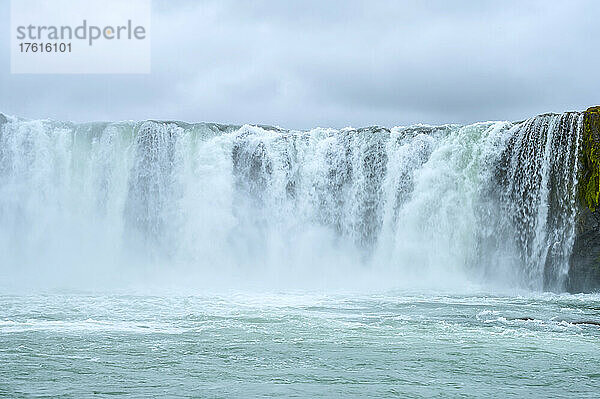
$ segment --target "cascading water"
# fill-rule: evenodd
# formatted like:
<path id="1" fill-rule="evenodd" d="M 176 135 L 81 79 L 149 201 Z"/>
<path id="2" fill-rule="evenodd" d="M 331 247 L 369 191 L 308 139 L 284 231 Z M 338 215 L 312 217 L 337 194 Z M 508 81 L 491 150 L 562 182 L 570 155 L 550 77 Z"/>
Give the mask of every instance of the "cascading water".
<path id="1" fill-rule="evenodd" d="M 46 279 L 59 275 L 63 281 L 73 275 L 100 276 L 105 272 L 121 275 L 168 269 L 198 274 L 205 281 L 234 279 L 315 280 L 329 281 L 354 279 L 368 283 L 366 276 L 380 276 L 391 285 L 459 281 L 463 278 L 521 285 L 532 289 L 561 290 L 566 276 L 574 234 L 577 158 L 582 118 L 580 113 L 539 116 L 520 123 L 489 122 L 463 126 L 454 125 L 298 131 L 266 127 L 145 121 L 79 124 L 6 118 L 0 128 L 0 272 L 8 279 L 20 277 Z"/>
<path id="2" fill-rule="evenodd" d="M 576 211 L 576 192 L 579 148 L 583 116 L 574 112 L 560 115 L 545 115 L 530 119 L 518 126 L 510 137 L 504 152 L 505 159 L 501 168 L 501 213 L 508 218 L 497 219 L 500 223 L 509 224 L 498 229 L 509 235 L 502 238 L 509 241 L 511 236 L 516 238 L 519 255 L 518 259 L 528 286 L 532 288 L 560 290 L 567 275 L 569 259 L 574 239 Z"/>

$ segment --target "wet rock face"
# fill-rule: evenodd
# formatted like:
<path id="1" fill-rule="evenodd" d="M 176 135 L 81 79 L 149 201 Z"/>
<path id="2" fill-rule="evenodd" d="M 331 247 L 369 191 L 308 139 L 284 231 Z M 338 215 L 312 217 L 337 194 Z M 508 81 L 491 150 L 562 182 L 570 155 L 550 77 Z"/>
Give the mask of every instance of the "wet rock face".
<path id="1" fill-rule="evenodd" d="M 576 236 L 572 251 L 570 268 L 568 278 L 566 284 L 566 289 L 570 292 L 587 292 L 600 290 L 600 210 L 592 211 L 586 207 L 582 207 L 579 217 Z"/>
<path id="2" fill-rule="evenodd" d="M 566 289 L 571 292 L 587 292 L 600 290 L 600 208 L 599 204 L 600 184 L 600 107 L 594 107 L 587 110 L 584 115 L 583 134 L 581 145 L 579 184 L 579 213 L 576 228 L 576 235 L 570 261 L 570 266 Z"/>

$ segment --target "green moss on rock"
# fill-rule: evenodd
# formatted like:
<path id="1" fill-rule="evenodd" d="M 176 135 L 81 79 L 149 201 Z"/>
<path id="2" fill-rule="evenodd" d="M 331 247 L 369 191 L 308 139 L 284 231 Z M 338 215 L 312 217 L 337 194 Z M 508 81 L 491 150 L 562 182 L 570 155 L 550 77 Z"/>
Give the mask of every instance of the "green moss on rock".
<path id="1" fill-rule="evenodd" d="M 598 206 L 600 198 L 600 106 L 592 107 L 585 111 L 583 122 L 583 132 L 581 151 L 581 171 L 579 179 L 579 195 L 581 200 L 591 211 L 595 211 Z"/>

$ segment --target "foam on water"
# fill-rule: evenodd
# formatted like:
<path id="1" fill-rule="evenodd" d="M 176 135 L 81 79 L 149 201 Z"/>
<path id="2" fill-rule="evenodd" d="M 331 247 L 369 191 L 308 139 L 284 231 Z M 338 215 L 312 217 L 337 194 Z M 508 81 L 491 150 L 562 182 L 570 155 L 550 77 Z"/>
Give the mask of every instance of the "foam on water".
<path id="1" fill-rule="evenodd" d="M 388 293 L 344 295 L 305 292 L 300 294 L 250 293 L 216 296 L 58 295 L 0 295 L 0 395 L 8 397 L 31 396 L 115 396 L 154 397 L 158 396 L 233 397 L 295 396 L 306 397 L 466 397 L 496 396 L 596 397 L 599 380 L 600 328 L 593 324 L 574 324 L 578 322 L 598 322 L 599 295 L 576 295 L 532 294 L 509 296 Z"/>

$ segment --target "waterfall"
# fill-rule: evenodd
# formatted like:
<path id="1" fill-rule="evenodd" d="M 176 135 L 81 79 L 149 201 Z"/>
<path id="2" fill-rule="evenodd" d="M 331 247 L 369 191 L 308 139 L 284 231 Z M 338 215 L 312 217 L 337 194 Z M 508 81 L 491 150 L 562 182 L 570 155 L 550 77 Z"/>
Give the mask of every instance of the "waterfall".
<path id="1" fill-rule="evenodd" d="M 53 276 L 98 275 L 109 269 L 111 273 L 132 273 L 149 268 L 192 271 L 209 279 L 219 276 L 298 278 L 332 279 L 382 275 L 391 285 L 419 281 L 447 281 L 459 278 L 519 286 L 535 290 L 563 290 L 575 233 L 577 172 L 582 120 L 580 112 L 538 116 L 522 122 L 488 122 L 462 125 L 351 128 L 298 131 L 269 127 L 152 121 L 78 124 L 45 120 L 32 121 L 9 117 L 0 118 L 0 273 L 47 279 Z"/>

